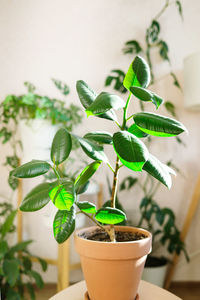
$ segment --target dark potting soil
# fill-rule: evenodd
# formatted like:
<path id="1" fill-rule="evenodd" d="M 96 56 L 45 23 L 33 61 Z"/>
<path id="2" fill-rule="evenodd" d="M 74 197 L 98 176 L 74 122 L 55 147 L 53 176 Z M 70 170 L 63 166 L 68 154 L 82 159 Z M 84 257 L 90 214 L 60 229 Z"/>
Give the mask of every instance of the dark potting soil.
<path id="1" fill-rule="evenodd" d="M 140 240 L 146 238 L 147 236 L 138 232 L 130 232 L 116 231 L 115 233 L 115 237 L 117 242 L 126 242 Z M 102 230 L 98 228 L 91 232 L 85 232 L 80 235 L 80 237 L 84 238 L 84 239 L 97 241 L 104 242 L 110 242 L 110 239 L 108 234 Z"/>
<path id="2" fill-rule="evenodd" d="M 162 257 L 159 258 L 159 257 L 150 256 L 150 254 L 147 258 L 145 265 L 145 267 L 160 267 L 166 265 L 168 262 L 166 258 Z"/>

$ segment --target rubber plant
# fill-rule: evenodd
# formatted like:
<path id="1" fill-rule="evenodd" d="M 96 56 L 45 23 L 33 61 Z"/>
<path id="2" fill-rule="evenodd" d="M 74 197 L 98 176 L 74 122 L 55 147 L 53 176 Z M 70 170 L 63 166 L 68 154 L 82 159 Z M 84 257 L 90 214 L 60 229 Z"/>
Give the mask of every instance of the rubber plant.
<path id="1" fill-rule="evenodd" d="M 76 86 L 79 98 L 81 103 L 85 109 L 87 116 L 97 117 L 110 120 L 117 129 L 114 134 L 102 131 L 90 132 L 81 137 L 73 134 L 64 128 L 59 129 L 53 140 L 51 150 L 51 158 L 52 164 L 45 161 L 38 160 L 34 160 L 23 165 L 15 169 L 11 172 L 11 177 L 22 178 L 30 178 L 42 175 L 52 169 L 57 177 L 56 181 L 43 183 L 37 186 L 27 194 L 19 208 L 23 211 L 36 211 L 44 207 L 51 199 L 58 210 L 55 216 L 53 227 L 55 239 L 60 243 L 64 242 L 71 235 L 75 228 L 76 213 L 83 213 L 99 227 L 108 233 L 111 242 L 115 242 L 115 232 L 114 225 L 124 221 L 126 217 L 125 213 L 116 207 L 116 196 L 119 170 L 123 167 L 127 167 L 134 172 L 147 172 L 165 185 L 170 189 L 172 183 L 170 175 L 175 173 L 170 167 L 162 163 L 153 155 L 148 150 L 142 139 L 150 135 L 160 137 L 169 137 L 176 136 L 187 130 L 179 121 L 155 113 L 143 112 L 137 112 L 128 116 L 128 108 L 133 96 L 140 101 L 152 103 L 157 110 L 164 100 L 152 91 L 147 89 L 150 82 L 150 70 L 145 60 L 141 56 L 136 56 L 129 68 L 123 82 L 124 87 L 130 92 L 126 101 L 116 95 L 105 92 L 103 92 L 98 95 L 82 80 L 78 81 Z M 113 178 L 111 200 L 111 207 L 103 207 L 97 210 L 94 204 L 89 202 L 79 202 L 77 195 L 85 190 L 90 179 L 103 162 L 112 170 Z M 72 136 L 76 138 L 82 149 L 93 161 L 87 165 L 74 181 L 67 179 L 62 176 L 60 165 L 69 157 L 72 146 Z M 115 168 L 111 164 L 103 149 L 103 144 L 110 144 L 110 149 L 116 157 Z M 114 110 L 121 110 L 122 114 L 122 119 L 120 123 Z"/>

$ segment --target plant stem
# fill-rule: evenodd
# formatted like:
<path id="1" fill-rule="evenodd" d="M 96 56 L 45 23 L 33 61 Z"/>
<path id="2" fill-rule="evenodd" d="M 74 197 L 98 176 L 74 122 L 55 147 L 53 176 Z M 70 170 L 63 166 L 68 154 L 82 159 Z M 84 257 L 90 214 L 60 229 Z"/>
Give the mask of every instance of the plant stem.
<path id="1" fill-rule="evenodd" d="M 154 18 L 154 20 L 156 20 L 160 18 L 161 16 L 165 11 L 169 5 L 169 0 L 166 0 L 165 4 L 161 10 Z"/>
<path id="2" fill-rule="evenodd" d="M 123 124 L 121 129 L 124 130 L 126 125 L 126 120 L 127 122 L 126 118 L 126 114 L 128 107 L 132 94 L 130 92 L 126 103 L 126 104 L 124 108 L 123 120 Z"/>

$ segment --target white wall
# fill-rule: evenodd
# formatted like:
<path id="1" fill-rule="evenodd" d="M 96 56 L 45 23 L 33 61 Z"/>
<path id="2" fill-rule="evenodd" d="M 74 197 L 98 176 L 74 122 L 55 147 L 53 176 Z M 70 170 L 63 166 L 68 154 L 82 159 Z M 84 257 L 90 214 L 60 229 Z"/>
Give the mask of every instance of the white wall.
<path id="1" fill-rule="evenodd" d="M 102 91 L 105 78 L 110 70 L 118 67 L 127 69 L 133 57 L 123 56 L 121 50 L 123 42 L 136 37 L 143 42 L 144 30 L 163 4 L 163 0 L 111 0 L 107 1 L 87 0 L 83 1 L 79 0 L 70 1 L 66 0 L 0 0 L 0 94 L 1 98 L 10 93 L 20 93 L 24 91 L 23 82 L 28 80 L 34 83 L 38 88 L 39 92 L 54 96 L 59 95 L 49 79 L 53 77 L 65 80 L 71 86 L 71 94 L 67 99 L 75 104 L 79 103 L 75 90 L 75 83 L 77 79 L 83 79 L 98 92 Z M 176 212 L 180 229 L 185 217 L 199 169 L 199 114 L 188 112 L 183 108 L 183 96 L 177 89 L 172 87 L 172 80 L 165 76 L 154 89 L 166 99 L 170 99 L 177 105 L 180 119 L 189 128 L 190 136 L 183 136 L 188 147 L 184 148 L 168 140 L 161 140 L 153 148 L 163 160 L 173 158 L 184 173 L 186 178 L 179 176 L 175 179 L 172 189 L 168 192 L 165 188 L 161 188 L 157 197 L 162 206 L 171 206 Z M 183 62 L 184 57 L 200 49 L 200 23 L 199 19 L 200 5 L 199 0 L 183 0 L 184 24 L 179 18 L 176 9 L 170 7 L 169 12 L 162 17 L 162 35 L 169 43 L 172 64 L 182 84 Z M 182 257 L 175 276 L 175 280 L 200 280 L 200 272 L 199 268 L 200 254 L 193 257 L 189 265 L 185 261 Z M 200 249 L 199 228 L 200 228 L 199 207 L 188 236 L 187 243 L 189 253 L 194 253 Z M 111 127 L 111 122 L 96 119 L 94 123 L 91 116 L 80 130 L 81 132 L 92 129 L 114 131 Z M 126 207 L 136 208 L 139 197 L 134 195 L 135 200 L 130 193 L 124 196 L 124 203 Z M 7 170 L 1 166 L 0 193 L 8 193 L 6 182 Z M 157 77 L 162 77 L 169 71 L 165 62 L 156 68 Z M 104 182 L 105 169 L 100 171 L 99 180 Z M 8 149 L 1 147 L 0 161 Z"/>

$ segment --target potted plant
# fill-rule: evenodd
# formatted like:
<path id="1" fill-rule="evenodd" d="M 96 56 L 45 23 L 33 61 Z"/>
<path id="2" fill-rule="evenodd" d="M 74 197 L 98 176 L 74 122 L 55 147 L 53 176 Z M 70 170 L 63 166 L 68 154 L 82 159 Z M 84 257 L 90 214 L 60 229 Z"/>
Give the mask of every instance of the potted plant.
<path id="1" fill-rule="evenodd" d="M 29 252 L 28 247 L 32 242 L 31 240 L 14 244 L 11 245 L 8 241 L 9 235 L 15 232 L 14 222 L 17 211 L 13 209 L 12 205 L 6 202 L 0 204 L 0 271 L 0 296 L 2 300 L 13 300 L 11 299 L 19 300 L 26 299 L 27 294 L 29 294 L 31 299 L 35 300 L 35 290 L 34 283 L 39 288 L 43 288 L 44 284 L 43 280 L 40 274 L 34 270 L 32 263 L 33 256 L 41 265 L 43 271 L 47 271 L 47 264 L 44 260 L 39 257 L 35 257 Z"/>
<path id="2" fill-rule="evenodd" d="M 147 281 L 162 287 L 164 286 L 164 281 L 166 276 L 167 268 L 170 262 L 170 256 L 175 253 L 179 255 L 183 252 L 187 261 L 189 261 L 189 259 L 184 242 L 181 240 L 180 233 L 176 225 L 176 217 L 173 211 L 168 207 L 160 207 L 158 203 L 155 199 L 155 195 L 161 183 L 154 181 L 147 173 L 146 179 L 142 181 L 138 178 L 130 176 L 127 177 L 121 182 L 119 190 L 122 191 L 126 190 L 129 191 L 137 184 L 143 191 L 144 195 L 140 203 L 140 218 L 138 224 L 136 220 L 130 220 L 127 222 L 133 224 L 139 227 L 143 227 L 152 233 L 152 252 L 147 258 L 142 278 Z M 168 164 L 172 165 L 170 161 Z M 173 165 L 174 168 L 177 168 Z"/>
<path id="3" fill-rule="evenodd" d="M 81 103 L 86 110 L 87 116 L 93 116 L 111 120 L 118 130 L 113 134 L 100 131 L 87 133 L 82 137 L 70 134 L 65 128 L 59 129 L 53 140 L 51 148 L 51 164 L 45 161 L 34 160 L 15 169 L 11 172 L 10 176 L 18 178 L 30 178 L 41 175 L 52 169 L 57 177 L 56 181 L 43 183 L 35 187 L 24 199 L 20 207 L 21 211 L 36 211 L 47 205 L 51 199 L 58 210 L 54 218 L 53 229 L 55 238 L 60 243 L 64 242 L 74 232 L 76 215 L 83 212 L 96 226 L 82 229 L 76 232 L 75 237 L 76 250 L 81 255 L 81 261 L 90 299 L 95 300 L 129 300 L 135 298 L 147 255 L 151 252 L 151 233 L 143 229 L 114 225 L 127 219 L 125 213 L 115 207 L 118 177 L 121 167 L 126 167 L 136 172 L 145 171 L 170 188 L 171 184 L 171 175 L 174 171 L 151 154 L 141 139 L 149 135 L 166 137 L 175 136 L 187 130 L 180 122 L 154 113 L 142 112 L 127 115 L 128 107 L 133 94 L 138 100 L 152 103 L 158 108 L 164 100 L 153 92 L 146 89 L 150 81 L 150 69 L 143 58 L 136 56 L 129 68 L 124 80 L 124 87 L 130 91 L 126 102 L 116 95 L 104 92 L 98 95 L 83 81 L 77 81 L 77 90 Z M 77 201 L 77 195 L 85 190 L 90 179 L 103 162 L 110 168 L 113 175 L 111 207 L 103 207 L 97 210 L 94 204 L 87 202 L 81 202 Z M 78 176 L 75 181 L 64 178 L 59 166 L 69 157 L 72 147 L 71 136 L 76 138 L 84 152 L 93 160 Z M 116 156 L 116 163 L 114 168 L 110 163 L 103 149 L 103 144 L 110 144 L 111 148 Z M 114 110 L 122 109 L 122 121 L 120 124 Z"/>

